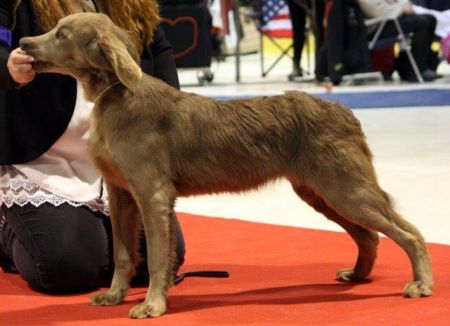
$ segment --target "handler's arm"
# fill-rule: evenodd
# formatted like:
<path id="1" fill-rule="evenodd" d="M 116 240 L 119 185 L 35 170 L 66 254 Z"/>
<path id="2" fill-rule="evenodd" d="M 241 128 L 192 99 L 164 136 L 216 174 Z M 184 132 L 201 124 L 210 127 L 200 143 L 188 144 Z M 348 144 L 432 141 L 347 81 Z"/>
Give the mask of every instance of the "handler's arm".
<path id="1" fill-rule="evenodd" d="M 162 80 L 174 87 L 179 89 L 180 87 L 175 61 L 173 55 L 173 50 L 171 45 L 165 37 L 164 33 L 160 27 L 158 27 L 154 35 L 154 40 L 151 45 L 151 50 L 153 54 L 154 63 L 153 68 L 154 66 L 153 76 Z"/>
<path id="2" fill-rule="evenodd" d="M 13 23 L 12 18 L 13 4 L 14 6 L 15 1 L 5 1 L 0 1 L 0 89 L 8 89 L 12 87 L 12 81 L 8 69 L 7 64 L 8 60 L 11 50 L 11 41 L 12 36 L 11 29 Z"/>

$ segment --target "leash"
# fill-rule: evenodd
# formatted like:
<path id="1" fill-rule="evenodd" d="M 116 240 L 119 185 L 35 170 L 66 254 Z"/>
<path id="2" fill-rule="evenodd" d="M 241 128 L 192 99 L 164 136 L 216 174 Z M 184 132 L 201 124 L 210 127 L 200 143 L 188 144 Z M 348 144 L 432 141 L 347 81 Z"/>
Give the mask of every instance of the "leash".
<path id="1" fill-rule="evenodd" d="M 226 271 L 195 271 L 193 272 L 186 272 L 176 276 L 175 280 L 174 281 L 174 285 L 176 285 L 180 283 L 187 277 L 198 277 L 219 278 L 228 278 L 230 274 Z"/>

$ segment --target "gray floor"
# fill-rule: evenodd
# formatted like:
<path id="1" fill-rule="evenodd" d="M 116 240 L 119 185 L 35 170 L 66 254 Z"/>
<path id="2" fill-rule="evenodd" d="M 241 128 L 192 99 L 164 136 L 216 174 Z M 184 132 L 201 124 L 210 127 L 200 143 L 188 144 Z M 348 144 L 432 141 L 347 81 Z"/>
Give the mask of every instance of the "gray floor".
<path id="1" fill-rule="evenodd" d="M 360 120 L 375 158 L 375 165 L 381 186 L 393 197 L 398 211 L 422 231 L 428 242 L 450 244 L 450 131 L 450 102 L 448 106 L 354 110 L 355 114 Z M 177 202 L 177 211 L 206 215 L 240 219 L 268 223 L 329 230 L 340 230 L 339 227 L 318 214 L 297 198 L 286 181 L 279 181 L 259 191 L 238 195 L 219 195 L 182 198 Z M 397 82 L 387 84 L 380 81 L 371 82 L 360 86 L 345 85 L 331 90 L 327 87 L 310 82 L 302 83 L 290 83 L 285 79 L 290 67 L 290 62 L 283 63 L 269 76 L 263 79 L 259 75 L 259 62 L 257 56 L 246 56 L 242 67 L 240 84 L 235 82 L 234 62 L 231 58 L 218 67 L 213 65 L 215 75 L 213 83 L 200 87 L 196 83 L 196 71 L 179 71 L 183 91 L 194 92 L 209 96 L 251 94 L 259 95 L 276 94 L 288 89 L 296 89 L 313 93 L 326 91 L 366 91 L 384 89 L 441 88 L 450 91 L 450 69 L 447 64 L 442 64 L 439 68 L 445 75 L 444 79 L 426 85 L 404 84 Z"/>

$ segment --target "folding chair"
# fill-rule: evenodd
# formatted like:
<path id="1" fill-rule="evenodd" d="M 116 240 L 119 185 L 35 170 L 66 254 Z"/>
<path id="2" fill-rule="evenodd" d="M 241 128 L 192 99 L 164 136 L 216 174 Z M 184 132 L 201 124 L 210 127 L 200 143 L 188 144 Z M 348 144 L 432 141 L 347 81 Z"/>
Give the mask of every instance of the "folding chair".
<path id="1" fill-rule="evenodd" d="M 288 9 L 284 0 L 279 1 L 277 6 L 273 7 L 268 3 L 273 3 L 277 1 L 261 0 L 260 3 L 260 10 L 257 14 L 258 18 L 257 27 L 260 34 L 260 52 L 261 72 L 263 77 L 266 77 L 281 60 L 286 57 L 293 61 L 293 56 L 291 52 L 293 48 L 293 34 Z M 267 40 L 280 51 L 277 57 L 271 61 L 266 68 L 264 40 Z M 280 41 L 282 39 L 287 39 L 289 42 L 287 46 L 283 46 Z M 278 12 L 270 17 L 271 13 L 267 12 L 272 10 Z"/>
<path id="2" fill-rule="evenodd" d="M 287 4 L 285 0 L 258 0 L 256 7 L 256 12 L 253 16 L 257 18 L 257 28 L 260 33 L 260 51 L 261 71 L 263 77 L 267 76 L 272 69 L 284 58 L 289 58 L 292 62 L 293 58 L 292 49 L 293 51 L 293 33 Z M 270 65 L 266 68 L 264 44 L 264 40 L 268 40 L 279 52 L 278 56 L 271 61 Z M 308 70 L 310 70 L 311 64 L 311 59 L 309 55 L 310 51 L 310 42 L 309 37 L 305 36 L 306 40 L 304 46 L 308 54 L 307 61 Z M 307 16 L 311 17 L 311 9 L 301 0 L 297 3 L 306 10 Z M 311 31 L 311 26 L 307 26 L 305 32 L 308 36 Z M 281 44 L 280 39 L 289 41 L 288 45 Z"/>
<path id="3" fill-rule="evenodd" d="M 411 52 L 410 46 L 408 43 L 408 37 L 403 31 L 399 22 L 397 18 L 392 17 L 388 18 L 384 17 L 378 17 L 374 18 L 368 19 L 364 22 L 366 26 L 371 26 L 375 24 L 379 24 L 375 33 L 373 37 L 369 42 L 369 50 L 377 49 L 389 46 L 399 41 L 400 46 L 406 53 L 409 61 L 416 77 L 419 83 L 423 83 L 424 81 L 421 75 L 416 62 Z M 389 21 L 393 22 L 396 28 L 398 35 L 393 37 L 379 38 L 384 28 Z"/>

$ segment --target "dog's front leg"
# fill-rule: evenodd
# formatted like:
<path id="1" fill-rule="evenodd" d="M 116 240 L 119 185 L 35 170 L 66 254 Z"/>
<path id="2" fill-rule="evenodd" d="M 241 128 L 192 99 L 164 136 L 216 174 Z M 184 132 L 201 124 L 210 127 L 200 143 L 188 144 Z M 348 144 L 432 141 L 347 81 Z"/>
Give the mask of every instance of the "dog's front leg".
<path id="1" fill-rule="evenodd" d="M 174 192 L 171 186 L 166 187 L 159 187 L 158 191 L 148 200 L 148 194 L 138 199 L 143 221 L 147 244 L 147 255 L 150 284 L 146 296 L 145 301 L 131 309 L 130 313 L 130 317 L 137 318 L 158 317 L 165 313 L 166 309 L 167 293 L 169 287 L 173 281 L 173 271 L 172 267 L 175 255 L 175 240 L 173 232 L 174 221 L 173 220 L 174 214 L 173 210 Z"/>
<path id="2" fill-rule="evenodd" d="M 113 236 L 113 243 L 114 261 L 115 267 L 110 289 L 105 292 L 95 296 L 91 300 L 92 305 L 114 305 L 122 302 L 129 288 L 129 283 L 134 271 L 137 260 L 138 233 L 139 229 L 138 210 L 136 205 L 130 194 L 126 191 L 110 185 L 107 188 L 110 204 L 111 220 Z"/>

